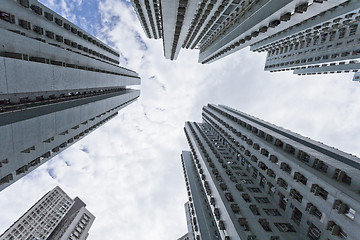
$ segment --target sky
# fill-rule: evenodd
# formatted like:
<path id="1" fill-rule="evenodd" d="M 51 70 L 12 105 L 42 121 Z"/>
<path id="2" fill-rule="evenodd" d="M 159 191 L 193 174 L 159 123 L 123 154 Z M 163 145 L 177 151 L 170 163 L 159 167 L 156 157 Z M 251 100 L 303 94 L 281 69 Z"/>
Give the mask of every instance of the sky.
<path id="1" fill-rule="evenodd" d="M 0 234 L 4 231 L 47 192 L 58 185 L 71 197 L 79 196 L 96 217 L 95 221 L 90 230 L 89 240 L 116 239 L 128 240 L 139 239 L 167 240 L 180 238 L 186 231 L 184 204 L 187 200 L 180 156 L 182 150 L 189 150 L 183 131 L 185 121 L 201 121 L 201 108 L 208 103 L 224 104 L 305 136 L 360 157 L 360 84 L 352 81 L 353 74 L 340 74 L 309 76 L 297 76 L 290 72 L 272 73 L 263 71 L 266 55 L 251 52 L 246 48 L 213 63 L 205 65 L 197 63 L 198 52 L 182 49 L 177 61 L 170 61 L 163 58 L 162 40 L 147 39 L 129 1 L 121 0 L 41 0 L 41 2 L 112 46 L 120 52 L 120 65 L 137 71 L 142 79 L 141 90 L 141 97 L 134 103 L 119 112 L 118 116 L 17 182 L 0 192 Z"/>

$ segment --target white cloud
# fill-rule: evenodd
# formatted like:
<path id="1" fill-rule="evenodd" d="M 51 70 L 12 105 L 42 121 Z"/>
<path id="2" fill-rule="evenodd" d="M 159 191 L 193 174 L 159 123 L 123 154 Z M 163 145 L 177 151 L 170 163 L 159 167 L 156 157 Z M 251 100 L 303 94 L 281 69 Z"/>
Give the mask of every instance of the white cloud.
<path id="1" fill-rule="evenodd" d="M 359 156 L 360 128 L 360 85 L 351 81 L 351 74 L 298 77 L 289 72 L 277 73 L 263 72 L 265 56 L 244 49 L 210 65 L 197 64 L 197 51 L 182 50 L 177 61 L 173 62 L 163 59 L 162 40 L 151 40 L 147 39 L 131 7 L 122 1 L 114 0 L 105 0 L 98 3 L 104 25 L 98 37 L 112 41 L 124 57 L 123 64 L 139 73 L 142 78 L 141 97 L 137 102 L 120 111 L 117 117 L 35 171 L 14 184 L 0 193 L 0 204 L 2 208 L 0 219 L 0 233 L 4 230 L 44 194 L 54 186 L 59 185 L 72 197 L 79 196 L 88 205 L 88 209 L 97 217 L 90 231 L 89 240 L 110 239 L 175 239 L 186 232 L 186 224 L 183 204 L 187 200 L 180 159 L 181 150 L 188 149 L 183 131 L 185 121 L 201 121 L 201 107 L 208 103 L 225 104 L 285 128 Z M 77 6 L 78 1 L 60 1 L 61 6 L 55 6 L 55 0 L 47 0 L 49 4 L 58 8 L 71 17 L 73 13 L 71 6 Z M 54 179 L 47 173 L 51 169 Z M 85 147 L 90 153 L 82 151 Z"/>

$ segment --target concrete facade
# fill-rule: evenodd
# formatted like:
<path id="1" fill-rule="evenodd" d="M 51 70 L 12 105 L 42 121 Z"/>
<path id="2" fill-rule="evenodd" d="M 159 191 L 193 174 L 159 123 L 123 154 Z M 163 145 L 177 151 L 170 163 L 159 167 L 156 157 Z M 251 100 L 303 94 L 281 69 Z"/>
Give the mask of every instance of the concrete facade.
<path id="1" fill-rule="evenodd" d="M 49 240 L 55 239 L 60 240 L 84 240 L 88 237 L 88 232 L 95 218 L 86 208 L 86 204 L 82 202 L 79 198 L 71 199 L 60 187 L 56 187 L 51 191 L 49 192 L 36 203 L 8 229 L 0 236 L 0 240 L 34 239 Z"/>
<path id="2" fill-rule="evenodd" d="M 42 164 L 109 120 L 117 115 L 118 111 L 131 103 L 138 98 L 140 94 L 139 90 L 132 90 L 127 87 L 139 85 L 141 80 L 136 72 L 119 66 L 118 58 L 119 54 L 113 49 L 40 3 L 35 0 L 3 0 L 0 9 L 0 135 L 0 139 L 7 139 L 0 145 L 0 191 Z"/>
<path id="3" fill-rule="evenodd" d="M 209 105 L 203 108 L 203 123 L 186 122 L 185 131 L 191 152 L 182 152 L 182 159 L 192 221 L 193 235 L 195 239 L 259 239 L 263 240 L 294 239 L 328 240 L 351 239 L 358 239 L 360 219 L 359 215 L 360 159 L 352 155 L 330 147 L 228 107 L 220 105 Z M 214 226 L 219 235 L 212 237 L 206 234 L 213 233 Z M 207 216 L 207 220 L 202 220 L 201 216 Z M 203 201 L 196 201 L 200 196 Z M 201 229 L 207 229 L 204 234 Z"/>

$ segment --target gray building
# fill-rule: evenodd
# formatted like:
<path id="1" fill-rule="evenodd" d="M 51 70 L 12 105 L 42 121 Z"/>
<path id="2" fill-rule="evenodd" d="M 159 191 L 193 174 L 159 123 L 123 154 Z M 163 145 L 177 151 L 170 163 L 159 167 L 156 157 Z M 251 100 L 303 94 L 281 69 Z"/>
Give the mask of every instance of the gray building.
<path id="1" fill-rule="evenodd" d="M 293 70 L 298 75 L 357 71 L 359 67 L 357 60 L 359 56 L 359 32 L 358 28 L 360 4 L 358 0 L 338 0 L 334 1 L 314 0 L 286 0 L 282 1 L 274 0 L 231 0 L 227 1 L 205 0 L 177 0 L 173 1 L 131 0 L 145 32 L 154 32 L 158 29 L 162 29 L 162 35 L 158 34 L 155 38 L 163 38 L 164 52 L 165 57 L 172 60 L 176 59 L 181 48 L 194 49 L 199 49 L 199 63 L 210 63 L 246 47 L 250 46 L 252 51 L 259 52 L 268 51 L 265 67 L 266 71 L 278 71 Z M 156 19 L 158 24 L 151 24 L 152 19 Z"/>
<path id="2" fill-rule="evenodd" d="M 354 156 L 297 134 L 226 106 L 208 105 L 202 109 L 203 123 L 187 122 L 185 126 L 185 132 L 191 151 L 184 151 L 181 155 L 189 203 L 190 222 L 189 233 L 194 239 L 231 239 L 252 240 L 256 239 L 267 240 L 291 239 L 330 240 L 348 239 L 357 240 L 360 233 L 359 197 L 360 179 L 360 159 Z"/>
<path id="3" fill-rule="evenodd" d="M 185 209 L 187 224 L 188 232 L 185 234 L 180 238 L 177 240 L 194 240 L 194 235 L 192 229 L 192 221 L 190 209 L 191 207 L 189 202 L 186 202 L 184 205 Z"/>
<path id="4" fill-rule="evenodd" d="M 40 3 L 35 0 L 3 0 L 0 6 L 0 138 L 2 139 L 0 149 L 0 191 L 8 186 L 103 124 L 108 120 L 116 116 L 118 111 L 136 100 L 141 92 L 128 88 L 140 84 L 140 78 L 136 72 L 119 66 L 118 58 L 119 54 L 113 49 Z"/>
<path id="5" fill-rule="evenodd" d="M 77 197 L 73 200 L 58 186 L 46 194 L 36 203 L 7 230 L 0 236 L 0 240 L 32 239 L 47 240 L 84 240 L 88 237 L 90 228 L 95 218 L 86 208 L 86 204 Z"/>

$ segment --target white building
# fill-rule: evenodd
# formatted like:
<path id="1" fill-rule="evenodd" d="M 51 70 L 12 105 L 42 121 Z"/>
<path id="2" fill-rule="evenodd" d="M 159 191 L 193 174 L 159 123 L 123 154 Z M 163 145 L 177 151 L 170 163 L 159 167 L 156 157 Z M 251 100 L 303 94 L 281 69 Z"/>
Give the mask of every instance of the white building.
<path id="1" fill-rule="evenodd" d="M 78 198 L 72 199 L 59 187 L 56 187 L 49 192 L 36 203 L 7 230 L 0 236 L 0 240 L 34 239 L 45 240 L 85 240 L 88 236 L 88 232 L 95 218 L 85 207 L 87 205 Z"/>
<path id="2" fill-rule="evenodd" d="M 0 8 L 0 139 L 2 139 L 0 149 L 0 191 L 89 133 L 116 115 L 118 111 L 138 98 L 140 91 L 127 88 L 128 86 L 141 84 L 137 72 L 118 66 L 119 54 L 113 49 L 35 0 L 2 0 Z"/>
<path id="3" fill-rule="evenodd" d="M 190 231 L 195 239 L 236 239 L 247 240 L 251 239 L 272 240 L 286 239 L 335 240 L 346 239 L 357 240 L 360 233 L 360 199 L 359 195 L 360 183 L 360 159 L 354 156 L 291 132 L 259 119 L 225 106 L 209 105 L 203 108 L 203 123 L 186 122 L 185 131 L 191 152 L 182 152 L 182 159 L 192 222 Z"/>

